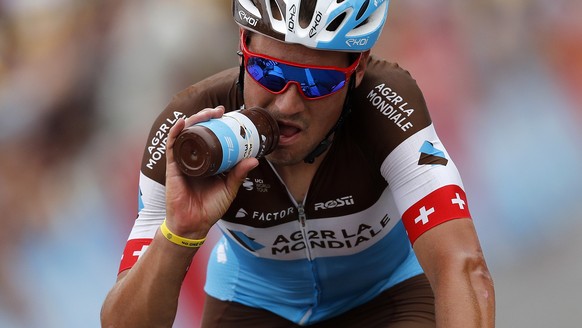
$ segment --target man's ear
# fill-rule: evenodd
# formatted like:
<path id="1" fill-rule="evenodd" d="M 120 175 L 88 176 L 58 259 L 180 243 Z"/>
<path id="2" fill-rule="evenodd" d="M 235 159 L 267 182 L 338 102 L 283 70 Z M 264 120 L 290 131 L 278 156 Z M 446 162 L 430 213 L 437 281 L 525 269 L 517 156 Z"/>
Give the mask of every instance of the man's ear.
<path id="1" fill-rule="evenodd" d="M 356 69 L 355 74 L 356 82 L 355 86 L 358 87 L 360 84 L 364 76 L 367 66 L 368 61 L 370 54 L 370 50 L 369 50 L 362 53 L 360 61 Z"/>

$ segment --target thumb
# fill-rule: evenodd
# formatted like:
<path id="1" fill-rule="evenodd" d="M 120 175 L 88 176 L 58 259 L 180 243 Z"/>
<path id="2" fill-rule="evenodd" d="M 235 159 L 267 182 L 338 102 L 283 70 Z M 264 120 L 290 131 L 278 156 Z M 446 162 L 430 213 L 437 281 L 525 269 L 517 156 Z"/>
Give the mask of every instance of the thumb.
<path id="1" fill-rule="evenodd" d="M 174 156 L 173 152 L 174 144 L 181 131 L 184 129 L 185 125 L 185 121 L 183 118 L 179 118 L 177 122 L 176 122 L 174 126 L 172 126 L 168 134 L 166 146 L 166 156 L 167 164 L 174 162 Z"/>
<path id="2" fill-rule="evenodd" d="M 226 182 L 227 188 L 230 194 L 234 197 L 238 191 L 238 190 L 250 171 L 255 168 L 259 165 L 258 159 L 252 157 L 243 160 L 240 162 L 228 173 Z"/>

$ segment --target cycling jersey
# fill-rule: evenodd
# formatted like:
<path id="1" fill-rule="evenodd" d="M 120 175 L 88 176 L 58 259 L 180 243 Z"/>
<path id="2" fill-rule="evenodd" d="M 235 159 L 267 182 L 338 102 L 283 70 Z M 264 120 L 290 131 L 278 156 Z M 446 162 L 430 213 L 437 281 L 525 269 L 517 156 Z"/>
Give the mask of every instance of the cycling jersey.
<path id="1" fill-rule="evenodd" d="M 259 166 L 250 172 L 229 209 L 217 224 L 223 235 L 214 248 L 209 261 L 205 292 L 214 297 L 268 310 L 299 324 L 307 324 L 323 320 L 347 311 L 370 300 L 392 286 L 423 272 L 410 245 L 423 233 L 446 220 L 470 217 L 466 197 L 458 171 L 435 132 L 421 92 L 409 73 L 398 65 L 371 57 L 362 84 L 352 92 L 352 111 L 345 122 L 335 134 L 333 143 L 313 178 L 305 198 L 300 203 L 294 199 L 272 165 L 265 159 L 259 160 Z M 169 128 L 181 117 L 189 116 L 201 109 L 223 105 L 229 110 L 242 108 L 242 96 L 236 84 L 238 69 L 233 68 L 222 72 L 192 86 L 175 97 L 156 121 L 150 133 L 142 163 L 140 178 L 140 212 L 129 237 L 120 266 L 120 271 L 130 268 L 149 244 L 165 216 L 165 144 Z"/>

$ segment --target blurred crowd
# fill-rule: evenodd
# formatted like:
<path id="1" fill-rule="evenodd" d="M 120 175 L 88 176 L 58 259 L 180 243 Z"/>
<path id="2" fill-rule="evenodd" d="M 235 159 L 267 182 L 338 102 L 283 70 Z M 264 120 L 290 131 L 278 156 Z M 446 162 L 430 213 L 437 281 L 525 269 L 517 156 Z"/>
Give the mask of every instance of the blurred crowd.
<path id="1" fill-rule="evenodd" d="M 128 0 L 124 1 L 104 0 L 0 0 L 0 274 L 0 327 L 99 327 L 99 311 L 103 298 L 116 279 L 118 260 L 137 211 L 137 181 L 141 156 L 150 125 L 174 93 L 217 71 L 237 64 L 237 28 L 231 17 L 230 0 Z M 374 53 L 407 68 L 422 88 L 437 130 L 461 171 L 477 225 L 494 276 L 519 258 L 535 256 L 549 244 L 559 249 L 560 233 L 582 228 L 578 218 L 582 208 L 581 139 L 582 102 L 582 0 L 409 0 L 391 2 L 388 22 Z M 177 326 L 187 326 L 198 319 L 199 302 L 181 304 Z M 194 271 L 186 286 L 200 288 L 204 274 L 204 267 Z"/>

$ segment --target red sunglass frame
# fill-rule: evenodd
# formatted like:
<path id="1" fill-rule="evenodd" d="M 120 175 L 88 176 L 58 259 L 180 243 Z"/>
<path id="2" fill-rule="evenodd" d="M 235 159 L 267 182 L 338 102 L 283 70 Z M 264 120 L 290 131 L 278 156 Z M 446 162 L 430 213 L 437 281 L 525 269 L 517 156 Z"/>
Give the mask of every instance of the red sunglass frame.
<path id="1" fill-rule="evenodd" d="M 251 78 L 264 89 L 271 93 L 276 95 L 284 93 L 289 88 L 290 84 L 295 84 L 303 98 L 310 100 L 316 100 L 330 96 L 336 93 L 348 85 L 350 79 L 353 72 L 355 72 L 362 58 L 361 52 L 358 57 L 350 66 L 346 67 L 307 65 L 284 60 L 266 55 L 255 53 L 249 50 L 246 44 L 246 34 L 243 29 L 240 34 L 240 46 L 243 56 L 245 69 Z M 331 93 L 317 97 L 308 97 L 303 91 L 299 82 L 291 80 L 279 91 L 273 91 L 264 86 L 251 75 L 248 71 L 247 63 L 249 57 L 256 57 L 274 61 L 283 64 L 299 68 L 305 68 L 325 70 L 332 70 L 340 72 L 344 74 L 345 78 L 344 86 L 341 88 Z"/>

